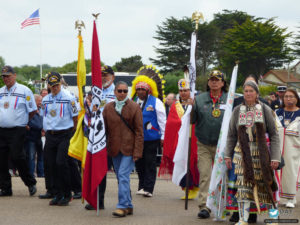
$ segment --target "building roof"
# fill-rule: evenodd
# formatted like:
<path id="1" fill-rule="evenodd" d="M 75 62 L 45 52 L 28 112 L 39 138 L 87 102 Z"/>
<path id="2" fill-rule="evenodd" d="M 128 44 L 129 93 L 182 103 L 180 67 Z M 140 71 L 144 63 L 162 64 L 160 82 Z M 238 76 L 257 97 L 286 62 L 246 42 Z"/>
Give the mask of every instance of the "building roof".
<path id="1" fill-rule="evenodd" d="M 271 70 L 269 71 L 263 76 L 263 80 L 266 81 L 267 81 L 267 77 L 270 75 L 273 75 L 283 83 L 298 82 L 300 82 L 300 80 L 296 78 L 292 72 L 288 73 L 288 71 L 286 70 Z"/>

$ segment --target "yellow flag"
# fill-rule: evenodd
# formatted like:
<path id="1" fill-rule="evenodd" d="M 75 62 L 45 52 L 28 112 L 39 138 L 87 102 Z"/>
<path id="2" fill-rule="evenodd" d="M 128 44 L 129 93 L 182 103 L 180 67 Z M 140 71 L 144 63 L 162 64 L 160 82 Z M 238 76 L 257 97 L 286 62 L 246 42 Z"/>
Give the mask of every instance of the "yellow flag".
<path id="1" fill-rule="evenodd" d="M 78 54 L 77 75 L 77 81 L 79 97 L 80 109 L 78 117 L 78 122 L 76 131 L 73 137 L 71 138 L 68 152 L 69 156 L 70 156 L 79 160 L 82 162 L 82 167 L 83 169 L 85 164 L 86 150 L 87 152 L 88 139 L 84 136 L 83 127 L 83 122 L 85 114 L 84 103 L 82 88 L 86 83 L 86 67 L 85 63 L 84 52 L 82 36 L 80 34 L 78 37 L 79 43 Z"/>

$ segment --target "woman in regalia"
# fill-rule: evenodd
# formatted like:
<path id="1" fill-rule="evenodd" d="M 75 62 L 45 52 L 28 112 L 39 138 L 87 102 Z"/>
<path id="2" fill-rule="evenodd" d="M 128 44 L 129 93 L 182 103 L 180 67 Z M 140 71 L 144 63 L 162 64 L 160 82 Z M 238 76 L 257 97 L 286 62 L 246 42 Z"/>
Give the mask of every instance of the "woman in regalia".
<path id="1" fill-rule="evenodd" d="M 280 161 L 279 136 L 276 128 L 275 119 L 270 108 L 258 100 L 259 92 L 257 84 L 252 81 L 246 81 L 243 87 L 244 93 L 244 102 L 235 108 L 232 114 L 228 132 L 227 145 L 224 158 L 227 166 L 230 170 L 233 162 L 235 167 L 235 173 L 237 177 L 235 185 L 237 192 L 235 196 L 238 202 L 239 216 L 239 222 L 235 225 L 247 225 L 248 221 L 251 202 L 255 203 L 259 214 L 260 212 L 260 207 L 265 204 L 270 208 L 276 204 L 272 194 L 278 189 L 277 184 L 274 178 L 274 171 L 278 166 Z M 267 145 L 266 132 L 270 140 L 270 149 Z M 234 152 L 233 161 L 231 158 Z"/>

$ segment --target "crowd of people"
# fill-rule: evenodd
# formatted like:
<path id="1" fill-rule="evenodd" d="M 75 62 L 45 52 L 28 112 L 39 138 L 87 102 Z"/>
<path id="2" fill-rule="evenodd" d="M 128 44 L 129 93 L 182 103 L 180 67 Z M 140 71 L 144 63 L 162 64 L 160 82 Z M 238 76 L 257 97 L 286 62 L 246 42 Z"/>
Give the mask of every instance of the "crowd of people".
<path id="1" fill-rule="evenodd" d="M 100 105 L 93 104 L 92 92 L 87 93 L 84 103 L 85 113 L 84 124 L 84 134 L 88 136 L 93 112 L 102 112 L 105 126 L 108 156 L 107 160 L 109 169 L 113 168 L 118 182 L 118 204 L 112 214 L 118 218 L 133 214 L 133 206 L 130 185 L 130 175 L 135 167 L 139 178 L 137 194 L 149 198 L 153 197 L 157 173 L 157 151 L 163 147 L 163 154 L 159 175 L 172 175 L 174 165 L 173 160 L 179 138 L 178 133 L 183 115 L 190 109 L 193 138 L 191 146 L 190 183 L 186 184 L 184 178 L 179 184 L 184 188 L 189 188 L 189 200 L 198 196 L 199 209 L 198 218 L 205 219 L 210 217 L 211 209 L 206 205 L 212 169 L 227 99 L 227 84 L 223 73 L 217 70 L 212 71 L 208 77 L 206 91 L 191 97 L 189 81 L 181 78 L 178 83 L 179 97 L 171 93 L 164 99 L 162 75 L 153 67 L 145 66 L 140 69 L 132 83 L 131 96 L 128 96 L 128 84 L 122 81 L 114 84 L 114 70 L 109 66 L 103 66 L 102 71 L 103 92 Z M 228 170 L 227 210 L 232 212 L 230 220 L 239 225 L 257 222 L 256 214 L 271 208 L 276 208 L 279 201 L 289 208 L 294 208 L 296 203 L 296 191 L 299 186 L 300 149 L 300 101 L 297 91 L 279 85 L 277 93 L 271 93 L 266 100 L 259 95 L 258 81 L 256 76 L 248 75 L 243 85 L 243 96 L 235 99 L 229 129 L 224 159 Z M 17 169 L 22 180 L 28 188 L 30 197 L 37 193 L 35 176 L 45 178 L 46 193 L 38 197 L 42 199 L 51 199 L 49 205 L 67 206 L 73 198 L 81 198 L 80 162 L 68 155 L 69 144 L 77 126 L 78 106 L 76 98 L 63 87 L 61 74 L 52 71 L 47 76 L 48 89 L 42 89 L 39 95 L 34 95 L 30 89 L 16 82 L 16 73 L 12 66 L 4 66 L 0 72 L 5 85 L 0 90 L 0 197 L 13 196 L 10 170 L 10 162 Z M 104 202 L 106 186 L 106 175 L 99 186 L 99 209 L 105 209 Z M 88 211 L 96 209 L 91 205 L 86 203 L 85 207 Z M 276 197 L 275 192 L 279 192 L 280 198 Z"/>

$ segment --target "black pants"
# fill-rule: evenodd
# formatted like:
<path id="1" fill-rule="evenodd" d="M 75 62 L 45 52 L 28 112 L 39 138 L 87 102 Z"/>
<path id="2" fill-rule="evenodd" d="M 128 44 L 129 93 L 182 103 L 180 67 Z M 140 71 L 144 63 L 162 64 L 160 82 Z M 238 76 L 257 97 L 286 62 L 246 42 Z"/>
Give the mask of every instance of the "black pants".
<path id="1" fill-rule="evenodd" d="M 71 172 L 69 164 L 68 148 L 69 148 L 70 139 L 72 136 L 72 131 L 70 130 L 62 133 L 56 134 L 51 134 L 50 132 L 46 132 L 46 140 L 44 153 L 45 161 L 45 170 L 46 184 L 46 188 L 50 193 L 55 194 L 59 196 L 64 196 L 69 197 L 71 194 Z"/>
<path id="2" fill-rule="evenodd" d="M 155 140 L 153 141 L 144 141 L 143 157 L 141 159 L 137 160 L 135 164 L 138 175 L 139 181 L 138 189 L 144 189 L 145 192 L 148 192 L 153 193 L 155 183 L 156 179 L 156 160 L 157 150 L 160 144 L 160 140 Z"/>
<path id="3" fill-rule="evenodd" d="M 28 164 L 26 160 L 26 155 L 23 147 L 24 143 L 25 135 L 26 130 L 25 127 L 18 127 L 14 128 L 0 128 L 0 189 L 7 191 L 12 189 L 11 178 L 9 171 L 8 159 L 10 156 L 11 162 L 15 165 L 19 172 L 20 177 L 26 186 L 31 186 L 36 184 L 35 178 L 30 174 Z"/>
<path id="4" fill-rule="evenodd" d="M 71 190 L 74 192 L 81 192 L 81 178 L 79 165 L 76 159 L 72 158 L 73 157 L 68 156 L 68 161 L 70 169 L 71 175 Z"/>

